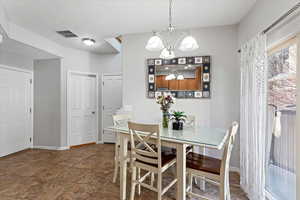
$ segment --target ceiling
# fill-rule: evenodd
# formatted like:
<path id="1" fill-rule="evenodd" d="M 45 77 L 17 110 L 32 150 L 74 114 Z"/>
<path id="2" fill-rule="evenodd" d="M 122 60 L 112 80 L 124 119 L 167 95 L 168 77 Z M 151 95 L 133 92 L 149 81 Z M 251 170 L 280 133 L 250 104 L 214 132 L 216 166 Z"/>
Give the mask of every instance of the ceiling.
<path id="1" fill-rule="evenodd" d="M 58 57 L 49 53 L 24 44 L 14 40 L 7 38 L 6 38 L 2 41 L 4 42 L 0 44 L 0 53 L 2 52 L 6 52 L 12 54 L 33 59 L 49 59 L 58 58 Z"/>
<path id="2" fill-rule="evenodd" d="M 28 29 L 52 40 L 63 45 L 100 53 L 110 53 L 113 49 L 104 39 L 118 36 L 123 34 L 149 32 L 166 28 L 168 24 L 168 0 L 37 0 L 2 0 L 4 4 L 9 20 L 14 23 Z M 189 28 L 213 26 L 237 24 L 247 13 L 254 4 L 256 0 L 178 0 L 174 0 L 174 23 L 176 27 L 182 29 Z M 56 33 L 57 30 L 70 30 L 82 38 L 87 37 L 93 38 L 97 41 L 97 45 L 93 47 L 85 47 L 80 41 L 80 39 L 66 39 Z"/>

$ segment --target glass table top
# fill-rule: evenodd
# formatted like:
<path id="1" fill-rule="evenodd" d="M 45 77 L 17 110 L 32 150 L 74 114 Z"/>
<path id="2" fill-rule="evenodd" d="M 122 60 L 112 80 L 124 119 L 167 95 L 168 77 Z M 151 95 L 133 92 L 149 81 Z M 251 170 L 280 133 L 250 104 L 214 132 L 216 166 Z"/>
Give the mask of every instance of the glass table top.
<path id="1" fill-rule="evenodd" d="M 171 141 L 180 143 L 184 143 L 202 146 L 206 146 L 207 147 L 220 149 L 222 148 L 226 140 L 227 136 L 227 131 L 222 129 L 205 127 L 184 127 L 184 129 L 179 131 L 165 128 L 161 128 L 160 131 L 162 141 L 163 140 Z M 104 130 L 115 131 L 117 134 L 118 132 L 125 133 L 129 133 L 128 127 L 109 127 Z"/>

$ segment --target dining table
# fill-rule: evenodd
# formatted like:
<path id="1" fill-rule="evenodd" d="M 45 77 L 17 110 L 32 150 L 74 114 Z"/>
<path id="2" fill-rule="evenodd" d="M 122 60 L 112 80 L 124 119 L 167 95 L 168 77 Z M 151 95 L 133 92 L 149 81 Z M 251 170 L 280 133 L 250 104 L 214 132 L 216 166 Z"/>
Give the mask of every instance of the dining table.
<path id="1" fill-rule="evenodd" d="M 228 136 L 229 135 L 227 131 L 219 128 L 205 127 L 196 126 L 194 127 L 184 127 L 183 130 L 173 130 L 170 128 L 160 128 L 161 142 L 162 146 L 168 147 L 176 149 L 176 176 L 177 180 L 176 189 L 176 200 L 186 200 L 186 148 L 191 145 L 220 150 L 222 149 L 225 143 Z M 130 132 L 128 127 L 116 126 L 104 128 L 106 130 L 115 132 L 120 142 L 120 200 L 126 200 L 127 174 L 128 149 L 127 151 L 128 141 L 130 141 Z"/>

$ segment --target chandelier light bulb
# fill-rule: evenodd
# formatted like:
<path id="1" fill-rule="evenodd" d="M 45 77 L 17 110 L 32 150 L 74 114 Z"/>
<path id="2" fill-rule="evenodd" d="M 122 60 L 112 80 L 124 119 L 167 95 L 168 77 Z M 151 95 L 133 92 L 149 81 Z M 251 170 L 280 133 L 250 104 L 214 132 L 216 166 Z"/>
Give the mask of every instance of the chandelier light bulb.
<path id="1" fill-rule="evenodd" d="M 199 48 L 199 46 L 195 38 L 191 36 L 186 36 L 182 41 L 179 47 L 179 50 L 184 51 L 193 51 Z"/>
<path id="2" fill-rule="evenodd" d="M 147 50 L 152 51 L 162 51 L 160 50 L 164 49 L 163 41 L 162 41 L 160 37 L 155 34 L 148 40 L 146 47 Z"/>
<path id="3" fill-rule="evenodd" d="M 175 54 L 173 50 L 169 50 L 165 48 L 164 48 L 161 53 L 160 58 L 165 59 L 171 59 L 175 58 Z"/>

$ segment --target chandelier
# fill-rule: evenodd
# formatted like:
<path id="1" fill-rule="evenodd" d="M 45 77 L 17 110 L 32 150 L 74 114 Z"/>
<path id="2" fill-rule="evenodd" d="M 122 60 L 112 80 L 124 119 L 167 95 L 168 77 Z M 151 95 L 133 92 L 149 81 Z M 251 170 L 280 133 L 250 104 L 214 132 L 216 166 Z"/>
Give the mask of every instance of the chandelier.
<path id="1" fill-rule="evenodd" d="M 186 32 L 177 32 L 174 27 L 172 23 L 172 12 L 173 0 L 169 0 L 169 25 L 167 30 L 165 31 L 157 32 L 153 32 L 153 36 L 149 39 L 145 48 L 150 51 L 161 51 L 160 58 L 167 59 L 171 59 L 175 57 L 175 49 L 177 48 L 181 51 L 193 51 L 199 48 L 199 46 L 195 38 Z"/>

